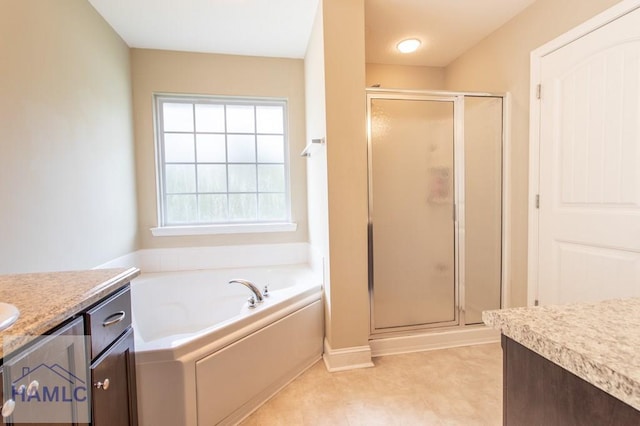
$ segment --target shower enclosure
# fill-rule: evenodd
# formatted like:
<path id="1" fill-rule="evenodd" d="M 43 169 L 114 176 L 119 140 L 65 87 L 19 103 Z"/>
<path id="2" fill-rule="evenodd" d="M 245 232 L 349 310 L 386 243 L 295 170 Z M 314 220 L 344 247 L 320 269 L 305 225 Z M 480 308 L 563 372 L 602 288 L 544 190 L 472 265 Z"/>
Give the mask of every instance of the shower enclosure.
<path id="1" fill-rule="evenodd" d="M 371 307 L 371 338 L 418 330 L 460 327 L 481 323 L 482 310 L 501 308 L 502 300 L 502 227 L 503 112 L 504 96 L 498 95 L 438 92 L 394 91 L 379 89 L 367 90 L 369 185 L 369 272 Z"/>

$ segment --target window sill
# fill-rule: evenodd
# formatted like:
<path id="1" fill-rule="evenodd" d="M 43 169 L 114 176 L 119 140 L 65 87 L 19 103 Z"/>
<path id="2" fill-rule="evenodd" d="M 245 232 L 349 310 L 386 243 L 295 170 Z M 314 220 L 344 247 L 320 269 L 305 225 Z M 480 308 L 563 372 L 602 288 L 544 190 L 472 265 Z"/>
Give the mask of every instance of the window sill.
<path id="1" fill-rule="evenodd" d="M 151 228 L 152 235 L 156 237 L 169 236 L 209 235 L 224 234 L 258 233 L 279 232 L 292 232 L 297 230 L 297 223 L 254 223 L 252 224 L 235 224 L 213 225 L 172 226 Z"/>

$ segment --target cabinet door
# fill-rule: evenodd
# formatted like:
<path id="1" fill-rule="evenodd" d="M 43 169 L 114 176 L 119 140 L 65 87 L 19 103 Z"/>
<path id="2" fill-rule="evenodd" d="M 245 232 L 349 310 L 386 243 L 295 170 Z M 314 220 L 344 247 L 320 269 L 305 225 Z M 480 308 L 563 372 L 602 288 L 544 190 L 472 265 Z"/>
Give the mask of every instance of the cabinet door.
<path id="1" fill-rule="evenodd" d="M 91 369 L 92 384 L 93 426 L 137 426 L 137 404 L 136 399 L 134 345 L 133 331 L 131 328 L 122 336 L 100 357 L 96 360 Z"/>
<path id="2" fill-rule="evenodd" d="M 4 395 L 4 378 L 2 369 L 0 366 L 0 403 L 2 403 L 4 409 L 4 402 L 5 404 Z M 8 418 L 6 418 L 3 412 L 2 417 L 2 422 L 4 422 L 4 424 L 9 424 L 8 422 Z"/>
<path id="3" fill-rule="evenodd" d="M 15 410 L 7 420 L 15 424 L 44 425 L 87 424 L 90 418 L 87 348 L 82 318 L 77 318 L 58 328 L 49 335 L 41 337 L 39 341 L 26 349 L 5 358 L 3 368 L 7 382 L 5 391 L 7 398 L 12 398 L 15 402 Z"/>

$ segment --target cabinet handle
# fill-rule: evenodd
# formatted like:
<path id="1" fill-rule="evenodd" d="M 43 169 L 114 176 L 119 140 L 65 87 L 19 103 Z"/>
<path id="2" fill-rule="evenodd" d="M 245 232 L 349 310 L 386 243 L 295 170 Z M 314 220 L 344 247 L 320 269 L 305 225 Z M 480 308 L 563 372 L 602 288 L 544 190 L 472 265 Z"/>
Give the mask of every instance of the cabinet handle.
<path id="1" fill-rule="evenodd" d="M 120 311 L 111 315 L 105 319 L 103 323 L 103 327 L 107 327 L 115 324 L 125 319 L 126 315 L 125 311 Z"/>
<path id="2" fill-rule="evenodd" d="M 15 408 L 15 401 L 12 399 L 8 399 L 2 406 L 2 408 L 1 413 L 4 418 L 11 416 Z"/>
<path id="3" fill-rule="evenodd" d="M 19 395 L 23 395 L 28 397 L 32 397 L 33 396 L 38 392 L 39 388 L 39 382 L 36 380 L 34 380 L 27 386 L 23 384 L 19 386 L 17 390 L 15 390 L 15 394 Z"/>
<path id="4" fill-rule="evenodd" d="M 105 378 L 103 382 L 97 381 L 94 385 L 97 389 L 101 389 L 101 388 L 106 391 L 109 388 L 110 382 L 109 378 Z"/>
<path id="5" fill-rule="evenodd" d="M 26 390 L 26 395 L 29 397 L 36 395 L 39 389 L 39 383 L 37 380 L 33 380 L 29 385 Z"/>

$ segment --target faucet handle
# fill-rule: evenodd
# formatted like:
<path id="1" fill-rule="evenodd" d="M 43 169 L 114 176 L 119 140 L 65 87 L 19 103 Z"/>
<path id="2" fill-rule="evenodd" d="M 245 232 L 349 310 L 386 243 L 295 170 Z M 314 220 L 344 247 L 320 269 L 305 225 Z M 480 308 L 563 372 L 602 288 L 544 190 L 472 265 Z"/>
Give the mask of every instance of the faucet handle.
<path id="1" fill-rule="evenodd" d="M 263 293 L 263 297 L 268 297 L 270 295 L 268 287 L 268 284 L 264 286 Z"/>
<path id="2" fill-rule="evenodd" d="M 248 307 L 252 309 L 256 307 L 256 300 L 254 296 L 252 296 L 247 299 Z"/>

